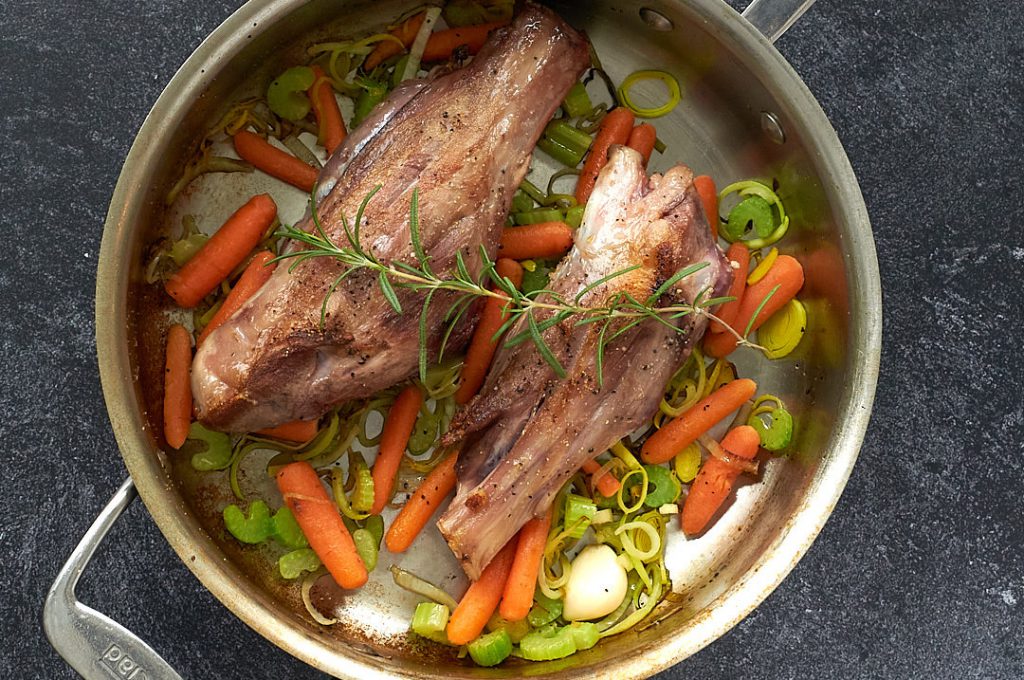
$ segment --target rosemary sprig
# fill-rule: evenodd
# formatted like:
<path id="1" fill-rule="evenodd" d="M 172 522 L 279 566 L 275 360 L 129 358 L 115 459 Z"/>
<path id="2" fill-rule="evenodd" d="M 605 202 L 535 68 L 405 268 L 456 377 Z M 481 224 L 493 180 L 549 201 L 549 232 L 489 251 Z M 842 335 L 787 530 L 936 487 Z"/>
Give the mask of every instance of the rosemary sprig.
<path id="1" fill-rule="evenodd" d="M 735 299 L 730 297 L 710 298 L 704 290 L 693 304 L 657 305 L 662 296 L 683 280 L 709 266 L 706 262 L 692 264 L 678 271 L 642 301 L 625 291 L 617 292 L 598 305 L 586 299 L 588 295 L 602 286 L 637 269 L 640 265 L 623 268 L 588 284 L 570 300 L 549 288 L 524 294 L 508 279 L 499 275 L 484 248 L 480 248 L 481 273 L 474 279 L 461 252 L 456 252 L 454 272 L 434 273 L 420 235 L 418 190 L 413 191 L 410 208 L 410 239 L 416 263 L 382 261 L 362 244 L 360 236 L 363 214 L 369 202 L 380 189 L 379 184 L 361 201 L 353 225 L 341 216 L 346 244 L 336 243 L 323 228 L 312 193 L 309 200 L 314 230 L 307 232 L 292 226 L 283 227 L 277 235 L 302 243 L 306 248 L 284 252 L 275 260 L 293 260 L 289 272 L 311 258 L 328 257 L 346 266 L 332 282 L 321 306 L 321 329 L 326 323 L 328 301 L 341 283 L 358 270 L 375 274 L 382 294 L 397 315 L 405 313 L 396 288 L 425 293 L 418 317 L 420 379 L 425 380 L 429 359 L 428 355 L 429 309 L 437 293 L 443 291 L 457 294 L 442 319 L 446 325 L 436 361 L 441 360 L 453 330 L 476 298 L 494 298 L 502 301 L 509 316 L 495 336 L 500 336 L 522 320 L 526 329 L 506 339 L 505 346 L 512 347 L 528 340 L 533 342 L 539 353 L 561 379 L 567 376 L 565 369 L 543 336 L 544 331 L 575 317 L 574 327 L 600 323 L 596 361 L 598 384 L 602 387 L 606 348 L 617 338 L 647 320 L 655 321 L 681 334 L 689 332 L 674 323 L 687 315 L 700 315 L 722 322 L 708 310 L 712 306 Z M 742 345 L 757 347 L 744 336 L 723 323 Z"/>

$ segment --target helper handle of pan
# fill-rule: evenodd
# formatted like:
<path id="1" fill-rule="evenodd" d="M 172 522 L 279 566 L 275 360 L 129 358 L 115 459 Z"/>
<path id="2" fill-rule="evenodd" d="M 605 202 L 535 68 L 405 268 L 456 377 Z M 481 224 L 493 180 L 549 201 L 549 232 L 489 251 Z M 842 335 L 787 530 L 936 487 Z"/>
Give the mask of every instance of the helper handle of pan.
<path id="1" fill-rule="evenodd" d="M 161 656 L 134 634 L 108 617 L 82 604 L 76 599 L 75 588 L 80 577 L 102 541 L 112 526 L 137 495 L 134 485 L 129 477 L 120 487 L 92 524 L 59 573 L 47 594 L 43 610 L 43 627 L 52 646 L 86 680 L 108 680 L 112 677 L 143 678 L 150 680 L 181 680 L 181 678 Z"/>
<path id="2" fill-rule="evenodd" d="M 742 13 L 743 17 L 762 33 L 764 34 L 768 41 L 773 43 L 780 37 L 793 25 L 816 0 L 753 0 Z"/>

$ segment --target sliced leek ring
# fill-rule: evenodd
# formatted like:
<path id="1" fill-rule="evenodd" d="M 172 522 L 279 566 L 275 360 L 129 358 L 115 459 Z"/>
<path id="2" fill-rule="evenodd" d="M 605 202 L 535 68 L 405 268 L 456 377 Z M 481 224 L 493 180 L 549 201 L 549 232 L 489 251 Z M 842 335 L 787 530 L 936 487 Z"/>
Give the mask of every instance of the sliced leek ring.
<path id="1" fill-rule="evenodd" d="M 766 321 L 757 331 L 757 343 L 764 347 L 766 356 L 772 359 L 782 358 L 790 354 L 799 344 L 805 333 L 807 322 L 807 316 L 806 309 L 802 303 L 794 298 Z"/>

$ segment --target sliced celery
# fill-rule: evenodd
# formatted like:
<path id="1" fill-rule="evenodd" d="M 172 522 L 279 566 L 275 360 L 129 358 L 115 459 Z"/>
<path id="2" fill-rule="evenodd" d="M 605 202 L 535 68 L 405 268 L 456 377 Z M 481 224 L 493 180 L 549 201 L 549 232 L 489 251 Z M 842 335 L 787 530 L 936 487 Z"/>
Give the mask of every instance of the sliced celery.
<path id="1" fill-rule="evenodd" d="M 468 644 L 468 651 L 473 660 L 479 665 L 487 667 L 497 665 L 506 659 L 512 651 L 512 642 L 508 633 L 504 628 L 480 636 Z"/>
<path id="2" fill-rule="evenodd" d="M 597 507 L 591 499 L 575 494 L 569 493 L 566 498 L 564 525 L 570 536 L 577 539 L 582 537 L 597 511 Z"/>
<path id="3" fill-rule="evenodd" d="M 280 557 L 278 561 L 279 572 L 283 578 L 290 580 L 297 578 L 304 572 L 312 572 L 322 567 L 321 562 L 315 553 L 311 548 L 301 548 L 296 550 L 289 552 Z"/>
<path id="4" fill-rule="evenodd" d="M 295 549 L 308 547 L 308 542 L 292 513 L 288 507 L 281 507 L 274 515 L 272 519 L 273 533 L 273 537 L 284 546 L 291 549 Z"/>
<path id="5" fill-rule="evenodd" d="M 204 450 L 194 454 L 191 459 L 192 467 L 199 471 L 209 471 L 226 469 L 231 464 L 232 448 L 230 437 L 225 433 L 209 430 L 197 422 L 192 422 L 187 439 L 204 442 L 206 446 Z"/>
<path id="6" fill-rule="evenodd" d="M 578 228 L 582 223 L 585 210 L 585 204 L 571 207 L 566 211 L 565 222 L 572 228 Z"/>
<path id="7" fill-rule="evenodd" d="M 539 591 L 535 592 L 535 604 L 527 616 L 527 620 L 530 625 L 535 628 L 539 628 L 548 624 L 556 620 L 562 614 L 563 606 L 562 601 L 549 598 Z"/>
<path id="8" fill-rule="evenodd" d="M 421 602 L 417 606 L 412 619 L 411 628 L 413 632 L 423 637 L 445 644 L 449 644 L 445 631 L 450 615 L 450 611 L 448 607 L 442 604 L 431 602 Z"/>
<path id="9" fill-rule="evenodd" d="M 589 622 L 573 622 L 566 627 L 572 633 L 577 651 L 585 650 L 594 646 L 598 641 L 600 637 L 600 632 L 596 624 Z"/>
<path id="10" fill-rule="evenodd" d="M 583 83 L 578 81 L 569 91 L 563 103 L 563 107 L 569 117 L 579 117 L 584 116 L 591 112 L 594 107 Z"/>
<path id="11" fill-rule="evenodd" d="M 254 544 L 267 540 L 272 534 L 274 530 L 274 525 L 271 519 L 269 509 L 263 501 L 257 500 L 250 504 L 247 518 L 238 506 L 233 504 L 226 507 L 223 512 L 225 526 L 231 535 L 243 543 Z"/>
<path id="12" fill-rule="evenodd" d="M 523 658 L 534 661 L 543 661 L 564 658 L 576 652 L 577 648 L 573 631 L 568 627 L 556 628 L 533 632 L 523 638 L 520 642 L 520 653 Z"/>
<path id="13" fill-rule="evenodd" d="M 377 563 L 378 557 L 378 547 L 374 536 L 367 529 L 361 528 L 355 530 L 352 534 L 352 539 L 355 544 L 356 550 L 368 571 L 373 571 Z"/>
<path id="14" fill-rule="evenodd" d="M 542 208 L 534 210 L 518 213 L 512 215 L 516 225 L 526 225 L 554 221 L 562 221 L 564 216 L 561 211 L 551 208 Z"/>
<path id="15" fill-rule="evenodd" d="M 644 467 L 647 472 L 648 480 L 648 490 L 644 502 L 647 507 L 656 508 L 666 504 L 676 502 L 681 492 L 681 485 L 668 469 L 659 465 L 645 465 Z"/>

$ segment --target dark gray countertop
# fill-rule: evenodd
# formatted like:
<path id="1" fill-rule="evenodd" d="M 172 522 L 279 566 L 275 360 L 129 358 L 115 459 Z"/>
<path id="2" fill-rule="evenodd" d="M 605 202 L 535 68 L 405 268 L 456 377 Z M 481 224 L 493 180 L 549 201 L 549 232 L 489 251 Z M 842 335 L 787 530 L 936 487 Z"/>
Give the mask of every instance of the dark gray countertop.
<path id="1" fill-rule="evenodd" d="M 1001 3 L 820 1 L 778 44 L 828 113 L 859 177 L 876 235 L 885 299 L 885 342 L 875 412 L 859 462 L 837 509 L 809 553 L 764 604 L 724 637 L 665 674 L 665 678 L 1024 678 L 1024 375 L 1019 354 L 1024 344 L 1024 194 L 1021 190 L 1024 131 L 1024 55 L 1019 24 Z M 170 76 L 200 41 L 239 4 L 231 0 L 158 1 L 94 0 L 88 3 L 0 2 L 0 91 L 3 103 L 0 161 L 5 177 L 0 190 L 7 255 L 0 269 L 1 352 L 10 362 L 0 376 L 0 437 L 5 450 L 0 536 L 3 658 L 0 677 L 74 677 L 44 638 L 39 621 L 43 595 L 61 563 L 126 474 L 108 423 L 98 379 L 93 334 L 94 275 L 103 219 L 121 163 L 142 120 Z M 134 629 L 188 678 L 319 677 L 317 673 L 260 638 L 215 601 L 178 560 L 139 503 L 116 528 L 78 589 L 83 600 Z"/>

